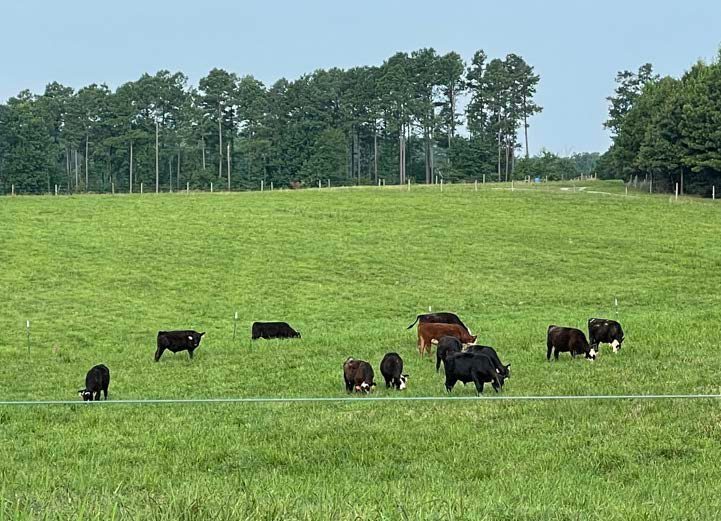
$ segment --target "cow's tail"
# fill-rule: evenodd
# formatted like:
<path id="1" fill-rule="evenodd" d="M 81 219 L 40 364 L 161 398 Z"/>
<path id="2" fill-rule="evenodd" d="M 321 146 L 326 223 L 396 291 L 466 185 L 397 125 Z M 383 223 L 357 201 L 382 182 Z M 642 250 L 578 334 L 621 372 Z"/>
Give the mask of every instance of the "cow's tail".
<path id="1" fill-rule="evenodd" d="M 420 319 L 420 315 L 417 315 L 417 316 L 414 322 L 407 327 L 407 329 L 411 329 L 418 321 Z"/>

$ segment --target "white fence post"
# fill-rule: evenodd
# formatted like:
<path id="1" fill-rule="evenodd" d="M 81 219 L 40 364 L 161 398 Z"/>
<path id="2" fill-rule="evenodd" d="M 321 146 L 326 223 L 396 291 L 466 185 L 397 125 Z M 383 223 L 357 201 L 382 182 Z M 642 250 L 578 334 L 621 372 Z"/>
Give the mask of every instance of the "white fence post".
<path id="1" fill-rule="evenodd" d="M 678 199 L 679 185 L 677 182 L 675 185 L 675 197 L 676 201 Z"/>
<path id="2" fill-rule="evenodd" d="M 15 196 L 15 186 L 13 183 L 11 186 L 11 195 L 14 196 Z"/>
<path id="3" fill-rule="evenodd" d="M 483 173 L 482 179 L 482 183 L 485 184 L 485 179 L 486 175 L 484 174 Z"/>
<path id="4" fill-rule="evenodd" d="M 327 188 L 330 188 L 330 179 L 327 179 Z"/>
<path id="5" fill-rule="evenodd" d="M 264 180 L 261 180 L 260 185 L 260 189 L 262 193 L 264 190 Z"/>
<path id="6" fill-rule="evenodd" d="M 712 188 L 712 200 L 715 200 L 715 185 L 713 185 Z"/>
<path id="7" fill-rule="evenodd" d="M 140 193 L 142 196 L 143 192 L 143 182 L 141 182 L 140 185 Z"/>
<path id="8" fill-rule="evenodd" d="M 441 177 L 440 182 L 440 190 L 442 193 L 443 189 L 443 180 Z"/>
<path id="9" fill-rule="evenodd" d="M 210 192 L 213 193 L 213 182 L 211 182 L 210 185 Z"/>
<path id="10" fill-rule="evenodd" d="M 478 191 L 478 181 L 477 178 L 474 182 L 474 191 Z"/>
<path id="11" fill-rule="evenodd" d="M 189 182 L 186 182 L 186 194 L 189 194 Z"/>
<path id="12" fill-rule="evenodd" d="M 321 181 L 319 178 L 318 183 L 318 188 L 320 191 L 321 187 Z"/>
<path id="13" fill-rule="evenodd" d="M 273 183 L 271 180 L 270 186 L 270 190 L 273 191 Z"/>
<path id="14" fill-rule="evenodd" d="M 59 195 L 58 194 L 58 186 L 59 185 L 55 184 L 55 196 Z"/>

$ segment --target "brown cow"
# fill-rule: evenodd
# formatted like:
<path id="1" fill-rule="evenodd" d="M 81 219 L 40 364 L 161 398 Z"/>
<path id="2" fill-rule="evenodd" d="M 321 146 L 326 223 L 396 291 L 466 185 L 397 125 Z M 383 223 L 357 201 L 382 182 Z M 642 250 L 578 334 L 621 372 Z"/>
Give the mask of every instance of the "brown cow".
<path id="1" fill-rule="evenodd" d="M 436 344 L 443 336 L 451 336 L 457 338 L 462 344 L 473 344 L 478 336 L 468 334 L 467 329 L 457 324 L 431 323 L 419 322 L 418 327 L 418 345 L 419 355 L 422 357 L 426 349 L 431 356 L 431 346 L 434 340 Z"/>

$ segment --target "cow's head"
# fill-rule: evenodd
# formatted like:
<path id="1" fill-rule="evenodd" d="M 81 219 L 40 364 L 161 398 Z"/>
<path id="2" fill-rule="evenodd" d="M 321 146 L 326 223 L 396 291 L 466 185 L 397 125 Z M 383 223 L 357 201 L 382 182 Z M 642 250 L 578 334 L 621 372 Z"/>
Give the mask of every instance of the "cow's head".
<path id="1" fill-rule="evenodd" d="M 202 336 L 205 335 L 205 331 L 200 333 L 194 332 L 189 338 L 189 340 L 191 340 L 193 347 L 198 347 L 200 343 Z"/>
<path id="2" fill-rule="evenodd" d="M 398 388 L 399 390 L 403 390 L 407 387 L 407 383 L 409 376 L 408 374 L 402 374 L 399 379 Z"/>
<path id="3" fill-rule="evenodd" d="M 92 392 L 86 389 L 80 389 L 82 390 L 78 390 L 78 392 L 79 396 L 83 398 L 83 401 L 88 401 L 92 400 Z"/>
<path id="4" fill-rule="evenodd" d="M 368 382 L 363 382 L 360 386 L 356 386 L 357 389 L 361 392 L 368 394 L 373 390 L 371 389 L 377 385 L 373 382 L 369 384 Z"/>
<path id="5" fill-rule="evenodd" d="M 624 339 L 625 338 L 621 337 L 620 341 L 615 339 L 611 342 L 611 345 L 614 353 L 616 353 L 621 350 L 622 343 Z"/>
<path id="6" fill-rule="evenodd" d="M 595 361 L 596 358 L 598 354 L 598 344 L 591 344 L 585 354 L 586 359 L 590 361 Z"/>
<path id="7" fill-rule="evenodd" d="M 508 364 L 502 367 L 504 368 L 503 369 L 499 371 L 498 369 L 497 372 L 503 376 L 506 379 L 510 378 L 510 368 L 511 364 Z"/>

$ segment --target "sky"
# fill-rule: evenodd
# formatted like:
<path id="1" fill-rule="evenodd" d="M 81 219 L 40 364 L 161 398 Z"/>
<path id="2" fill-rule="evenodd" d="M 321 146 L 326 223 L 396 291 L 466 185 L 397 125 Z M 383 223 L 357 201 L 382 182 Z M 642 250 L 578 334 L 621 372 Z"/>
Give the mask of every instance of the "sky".
<path id="1" fill-rule="evenodd" d="M 602 126 L 607 114 L 607 97 L 613 93 L 615 73 L 623 69 L 636 70 L 642 63 L 651 62 L 657 74 L 679 76 L 698 60 L 713 61 L 721 44 L 721 2 L 714 0 L 537 1 L 491 2 L 459 0 L 445 2 L 418 0 L 411 2 L 366 0 L 358 3 L 333 1 L 125 0 L 118 2 L 40 0 L 33 2 L 6 2 L 0 4 L 0 102 L 27 88 L 38 94 L 53 80 L 77 89 L 91 83 L 105 83 L 112 88 L 161 69 L 184 72 L 194 85 L 215 66 L 242 75 L 251 74 L 269 85 L 281 77 L 292 79 L 319 68 L 377 65 L 396 52 L 431 47 L 440 53 L 456 51 L 468 62 L 476 50 L 483 49 L 492 58 L 515 52 L 524 58 L 541 77 L 536 100 L 545 110 L 530 120 L 530 150 L 533 155 L 543 148 L 561 154 L 606 150 L 611 141 Z"/>

